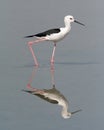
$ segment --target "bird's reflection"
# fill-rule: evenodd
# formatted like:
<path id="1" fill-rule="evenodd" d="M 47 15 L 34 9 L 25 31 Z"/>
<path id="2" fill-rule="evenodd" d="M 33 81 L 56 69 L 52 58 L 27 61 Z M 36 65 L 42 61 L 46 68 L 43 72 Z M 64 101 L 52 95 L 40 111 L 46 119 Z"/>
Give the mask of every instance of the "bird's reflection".
<path id="1" fill-rule="evenodd" d="M 53 104 L 57 104 L 61 106 L 62 106 L 62 110 L 61 113 L 62 117 L 66 119 L 71 117 L 71 115 L 72 115 L 80 111 L 81 111 L 81 109 L 73 112 L 68 112 L 68 105 L 69 105 L 68 101 L 64 95 L 58 90 L 57 90 L 55 86 L 54 75 L 54 68 L 52 65 L 51 72 L 52 88 L 50 89 L 43 89 L 33 88 L 31 85 L 33 78 L 38 68 L 35 68 L 33 71 L 31 78 L 29 79 L 29 83 L 27 84 L 27 88 L 29 89 L 23 90 L 22 91 L 29 93 L 33 95 L 35 95 L 48 102 Z"/>

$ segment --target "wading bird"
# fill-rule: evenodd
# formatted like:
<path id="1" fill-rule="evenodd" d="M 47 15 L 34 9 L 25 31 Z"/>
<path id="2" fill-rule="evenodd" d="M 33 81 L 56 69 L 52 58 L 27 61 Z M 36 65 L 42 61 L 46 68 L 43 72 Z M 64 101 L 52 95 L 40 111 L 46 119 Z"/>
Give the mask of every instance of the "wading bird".
<path id="1" fill-rule="evenodd" d="M 81 23 L 74 19 L 74 17 L 70 15 L 66 16 L 64 18 L 65 27 L 50 29 L 46 31 L 33 35 L 25 36 L 25 38 L 37 37 L 36 38 L 36 40 L 34 41 L 29 41 L 28 44 L 29 48 L 31 52 L 36 66 L 37 66 L 39 65 L 37 59 L 33 50 L 32 45 L 43 41 L 51 41 L 55 44 L 54 45 L 51 58 L 51 64 L 55 63 L 54 62 L 54 59 L 56 47 L 56 43 L 61 40 L 68 34 L 71 29 L 71 23 L 74 22 L 79 24 L 85 26 L 85 25 Z"/>

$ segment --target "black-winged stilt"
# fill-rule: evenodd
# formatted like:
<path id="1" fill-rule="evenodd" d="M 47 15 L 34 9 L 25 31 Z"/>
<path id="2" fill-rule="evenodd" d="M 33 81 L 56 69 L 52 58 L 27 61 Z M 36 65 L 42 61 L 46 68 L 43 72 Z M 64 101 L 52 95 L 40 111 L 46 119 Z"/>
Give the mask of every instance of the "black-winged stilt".
<path id="1" fill-rule="evenodd" d="M 33 88 L 31 85 L 33 78 L 35 75 L 37 68 L 35 68 L 33 72 L 31 77 L 30 78 L 28 83 L 27 86 L 28 89 L 23 89 L 22 91 L 29 93 L 33 95 L 35 95 L 48 102 L 53 104 L 57 104 L 63 107 L 62 108 L 61 114 L 63 118 L 67 118 L 65 119 L 72 117 L 70 116 L 76 113 L 81 111 L 81 109 L 77 110 L 73 112 L 68 112 L 69 104 L 68 100 L 66 98 L 60 91 L 56 89 L 55 85 L 54 74 L 54 69 L 51 69 L 51 74 L 52 88 L 50 89 L 43 89 Z"/>
<path id="2" fill-rule="evenodd" d="M 74 19 L 74 17 L 70 15 L 66 16 L 64 18 L 65 27 L 51 29 L 44 32 L 33 35 L 25 36 L 25 38 L 37 37 L 35 38 L 38 38 L 34 41 L 29 41 L 28 44 L 29 48 L 31 52 L 36 66 L 37 66 L 39 65 L 37 61 L 36 57 L 32 48 L 32 45 L 38 43 L 38 42 L 47 41 L 52 41 L 54 44 L 54 46 L 51 59 L 51 63 L 54 63 L 54 59 L 56 46 L 56 43 L 61 40 L 68 34 L 71 29 L 71 23 L 74 22 L 75 22 L 81 25 L 85 26 L 85 25 L 81 23 Z"/>
<path id="3" fill-rule="evenodd" d="M 52 89 L 41 89 L 33 88 L 30 90 L 21 90 L 28 93 L 29 93 L 33 95 L 35 95 L 47 101 L 48 102 L 52 103 L 53 104 L 57 104 L 61 106 L 62 106 L 62 112 L 61 113 L 62 117 L 66 119 L 72 117 L 70 116 L 76 113 L 81 111 L 81 109 L 77 110 L 73 112 L 68 112 L 68 102 L 64 95 L 60 93 L 60 91 L 55 88 L 55 86 L 54 84 Z"/>

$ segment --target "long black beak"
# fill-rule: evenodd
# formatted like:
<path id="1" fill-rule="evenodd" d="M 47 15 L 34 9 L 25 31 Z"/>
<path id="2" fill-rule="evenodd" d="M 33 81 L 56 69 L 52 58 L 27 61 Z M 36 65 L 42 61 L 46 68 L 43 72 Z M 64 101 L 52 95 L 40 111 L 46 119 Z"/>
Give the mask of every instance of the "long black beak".
<path id="1" fill-rule="evenodd" d="M 81 111 L 83 110 L 81 109 L 78 110 L 70 113 L 72 114 L 72 115 Z"/>
<path id="2" fill-rule="evenodd" d="M 80 21 L 75 20 L 73 21 L 81 25 L 86 26 L 84 24 L 79 22 Z"/>

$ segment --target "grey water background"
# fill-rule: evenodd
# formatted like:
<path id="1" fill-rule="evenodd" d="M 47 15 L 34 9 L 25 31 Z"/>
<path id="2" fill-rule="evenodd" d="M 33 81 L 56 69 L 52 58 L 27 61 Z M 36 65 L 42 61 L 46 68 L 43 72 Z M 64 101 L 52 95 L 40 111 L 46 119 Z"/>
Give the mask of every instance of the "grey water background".
<path id="1" fill-rule="evenodd" d="M 80 0 L 76 1 L 74 0 L 59 0 L 43 0 L 45 1 L 37 0 L 17 0 L 4 0 L 0 2 L 0 130 L 19 130 L 37 129 L 39 130 L 44 129 L 49 130 L 57 129 L 61 130 L 65 129 L 78 130 L 92 130 L 90 129 L 99 130 L 97 129 L 103 130 L 104 128 L 104 87 L 104 27 L 103 6 L 104 4 L 103 0 L 86 0 Z M 22 89 L 25 89 L 30 77 L 34 67 L 33 59 L 29 51 L 26 43 L 28 40 L 23 38 L 25 35 L 37 33 L 49 29 L 47 28 L 59 27 L 64 26 L 63 20 L 64 16 L 69 14 L 73 15 L 77 20 L 78 20 L 86 25 L 85 28 L 72 22 L 72 29 L 69 35 L 62 41 L 58 44 L 56 49 L 55 66 L 55 79 L 56 87 L 66 96 L 70 103 L 69 106 L 69 110 L 73 111 L 80 108 L 84 110 L 83 111 L 75 115 L 70 119 L 66 120 L 62 118 L 60 113 L 61 109 L 59 106 L 50 104 L 34 96 L 21 92 Z M 37 71 L 32 83 L 32 87 L 43 88 L 51 88 L 50 62 L 49 62 L 53 46 L 50 42 L 46 42 L 37 44 L 33 47 L 38 58 L 40 65 L 39 69 Z"/>

